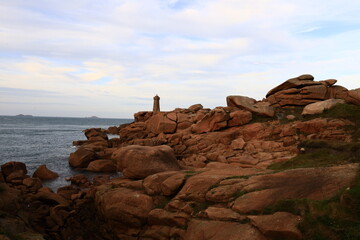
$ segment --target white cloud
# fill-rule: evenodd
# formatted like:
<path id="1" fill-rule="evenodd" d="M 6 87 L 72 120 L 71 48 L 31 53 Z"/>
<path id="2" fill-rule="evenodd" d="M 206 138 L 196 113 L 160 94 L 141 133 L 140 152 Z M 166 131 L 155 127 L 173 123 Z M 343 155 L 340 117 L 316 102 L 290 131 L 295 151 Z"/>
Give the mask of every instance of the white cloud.
<path id="1" fill-rule="evenodd" d="M 244 0 L 138 0 L 105 0 L 100 2 L 84 0 L 62 2 L 51 0 L 39 0 L 34 1 L 14 0 L 4 2 L 0 7 L 0 81 L 0 87 L 54 92 L 47 101 L 49 105 L 40 104 L 45 97 L 39 98 L 36 91 L 20 100 L 3 95 L 1 101 L 14 103 L 0 106 L 7 111 L 14 107 L 16 101 L 37 103 L 37 111 L 43 111 L 43 115 L 52 114 L 51 105 L 65 113 L 76 115 L 76 111 L 99 111 L 92 115 L 121 116 L 130 116 L 137 111 L 151 109 L 152 98 L 156 93 L 161 96 L 163 109 L 169 110 L 179 106 L 184 107 L 197 103 L 212 107 L 225 104 L 225 97 L 230 94 L 246 95 L 260 100 L 273 87 L 289 78 L 305 73 L 312 73 L 316 79 L 337 78 L 339 84 L 349 88 L 358 88 L 360 46 L 358 45 L 360 20 L 357 11 L 360 7 L 360 3 L 354 1 L 346 4 L 339 0 L 326 1 Z M 64 102 L 64 106 L 59 107 L 59 102 Z M 16 109 L 22 109 L 20 102 Z"/>

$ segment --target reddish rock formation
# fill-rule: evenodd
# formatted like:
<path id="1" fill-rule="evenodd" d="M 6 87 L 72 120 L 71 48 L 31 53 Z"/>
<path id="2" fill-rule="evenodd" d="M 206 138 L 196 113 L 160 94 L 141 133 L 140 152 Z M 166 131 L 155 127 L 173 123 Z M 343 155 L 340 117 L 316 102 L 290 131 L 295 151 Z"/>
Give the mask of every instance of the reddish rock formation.
<path id="1" fill-rule="evenodd" d="M 281 84 L 268 92 L 266 96 L 266 101 L 270 103 L 271 105 L 276 107 L 293 106 L 304 106 L 308 104 L 328 99 L 337 98 L 346 100 L 348 95 L 348 91 L 346 88 L 339 86 L 332 86 L 337 81 L 333 79 L 322 81 L 313 81 L 313 76 L 309 75 L 302 75 L 298 77 L 290 79 Z"/>
<path id="2" fill-rule="evenodd" d="M 74 152 L 70 154 L 69 160 L 69 164 L 73 167 L 80 168 L 86 168 L 91 161 L 95 160 L 96 156 L 95 152 L 91 150 L 81 147 Z"/>
<path id="3" fill-rule="evenodd" d="M 256 102 L 256 100 L 245 96 L 229 96 L 226 98 L 227 104 L 227 106 L 230 107 L 237 108 L 249 111 L 260 115 L 264 115 L 269 117 L 273 117 L 275 114 L 275 108 L 271 107 L 269 103 L 265 102 Z"/>
<path id="4" fill-rule="evenodd" d="M 36 177 L 42 180 L 49 180 L 58 178 L 60 176 L 57 173 L 50 170 L 45 166 L 47 165 L 40 165 L 36 170 L 33 175 L 34 178 L 36 178 Z"/>

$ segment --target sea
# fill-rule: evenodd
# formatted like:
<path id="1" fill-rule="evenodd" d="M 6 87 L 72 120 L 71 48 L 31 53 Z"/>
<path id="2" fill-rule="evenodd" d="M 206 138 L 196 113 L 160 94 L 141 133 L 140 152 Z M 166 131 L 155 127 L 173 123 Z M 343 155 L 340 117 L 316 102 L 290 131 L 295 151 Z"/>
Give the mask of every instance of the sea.
<path id="1" fill-rule="evenodd" d="M 68 156 L 77 149 L 71 143 L 76 140 L 86 140 L 83 130 L 90 128 L 107 128 L 111 126 L 118 126 L 125 123 L 130 123 L 134 119 L 85 118 L 51 117 L 44 117 L 26 116 L 0 116 L 0 165 L 10 161 L 18 161 L 26 164 L 29 176 L 32 176 L 37 167 L 44 164 L 51 170 L 57 172 L 60 177 L 54 180 L 44 181 L 43 185 L 47 186 L 55 191 L 62 186 L 71 184 L 65 179 L 76 174 L 84 174 L 91 178 L 96 175 L 102 175 L 100 174 L 76 170 L 70 167 L 68 163 Z M 121 173 L 117 173 L 111 176 L 113 177 L 121 175 Z M 120 136 L 115 136 L 109 135 L 109 138 Z"/>

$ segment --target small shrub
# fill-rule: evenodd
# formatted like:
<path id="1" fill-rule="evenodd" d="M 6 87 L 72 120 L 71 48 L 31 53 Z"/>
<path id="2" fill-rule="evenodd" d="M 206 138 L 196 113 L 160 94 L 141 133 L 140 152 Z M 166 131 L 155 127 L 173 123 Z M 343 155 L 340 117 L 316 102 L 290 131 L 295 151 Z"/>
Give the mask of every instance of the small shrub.
<path id="1" fill-rule="evenodd" d="M 195 215 L 202 211 L 206 210 L 211 204 L 208 202 L 194 202 L 189 205 L 193 208 L 193 214 L 195 214 Z"/>
<path id="2" fill-rule="evenodd" d="M 170 199 L 166 199 L 162 201 L 156 205 L 155 206 L 154 208 L 157 209 L 164 209 L 166 205 L 170 202 Z"/>
<path id="3" fill-rule="evenodd" d="M 269 169 L 278 170 L 292 169 L 297 168 L 320 167 L 324 167 L 333 165 L 344 164 L 349 163 L 360 162 L 360 142 L 342 143 L 319 140 L 308 140 L 299 144 L 299 148 L 305 148 L 305 153 L 297 155 L 297 156 L 285 162 L 274 163 L 268 167 Z"/>
<path id="4" fill-rule="evenodd" d="M 234 198 L 235 199 L 244 195 L 249 192 L 241 190 L 240 190 L 236 191 L 232 196 L 232 198 Z"/>

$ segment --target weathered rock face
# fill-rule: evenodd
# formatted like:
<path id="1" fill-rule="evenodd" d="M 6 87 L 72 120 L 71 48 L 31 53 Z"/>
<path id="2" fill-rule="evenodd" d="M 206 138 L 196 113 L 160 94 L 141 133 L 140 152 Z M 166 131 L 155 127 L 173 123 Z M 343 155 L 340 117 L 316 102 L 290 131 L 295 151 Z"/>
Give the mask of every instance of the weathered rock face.
<path id="1" fill-rule="evenodd" d="M 192 131 L 195 133 L 202 133 L 216 131 L 227 127 L 227 122 L 230 118 L 230 112 L 228 109 L 224 108 L 216 108 L 210 112 L 203 117 L 198 123 L 192 126 Z"/>
<path id="2" fill-rule="evenodd" d="M 298 77 L 290 79 L 281 84 L 268 92 L 266 96 L 266 101 L 268 102 L 273 106 L 277 107 L 292 106 L 303 106 L 320 101 L 333 98 L 337 98 L 346 99 L 349 91 L 345 88 L 340 86 L 332 86 L 337 81 L 333 79 L 318 82 L 313 80 L 313 76 L 309 75 L 302 75 Z"/>
<path id="3" fill-rule="evenodd" d="M 49 180 L 58 178 L 60 176 L 57 173 L 50 170 L 45 166 L 47 165 L 42 165 L 38 167 L 34 173 L 33 176 L 34 177 L 40 178 L 42 180 Z"/>
<path id="4" fill-rule="evenodd" d="M 264 115 L 269 117 L 273 117 L 275 114 L 275 110 L 273 107 L 272 108 L 268 102 L 256 102 L 256 100 L 245 96 L 228 96 L 226 99 L 228 107 L 232 107 L 241 109 L 249 111 L 260 115 Z"/>
<path id="5" fill-rule="evenodd" d="M 147 130 L 152 133 L 156 134 L 165 133 L 174 133 L 176 130 L 176 115 L 172 116 L 172 114 L 160 113 L 158 113 L 154 115 L 147 121 Z"/>
<path id="6" fill-rule="evenodd" d="M 336 104 L 341 104 L 345 103 L 345 100 L 341 99 L 330 99 L 326 100 L 310 104 L 304 107 L 302 114 L 303 115 L 307 115 L 320 114 L 324 112 L 324 110 L 327 110 L 332 108 L 336 106 Z"/>
<path id="7" fill-rule="evenodd" d="M 260 211 L 266 207 L 276 203 L 281 200 L 305 198 L 316 200 L 322 200 L 330 198 L 335 195 L 338 191 L 352 183 L 356 177 L 356 173 L 359 168 L 359 164 L 349 164 L 351 165 L 346 165 L 328 168 L 313 168 L 290 170 L 278 173 L 266 175 L 255 176 L 249 179 L 243 184 L 247 185 L 241 190 L 247 193 L 234 200 L 235 201 L 232 209 L 240 213 L 248 213 L 256 211 Z"/>
<path id="8" fill-rule="evenodd" d="M 180 170 L 180 169 L 173 151 L 171 147 L 165 145 L 149 147 L 150 146 L 138 146 L 134 145 L 121 148 L 113 153 L 112 157 L 117 163 L 117 169 L 123 173 L 123 175 L 129 178 L 144 178 L 148 176 L 159 172 L 175 170 Z"/>

